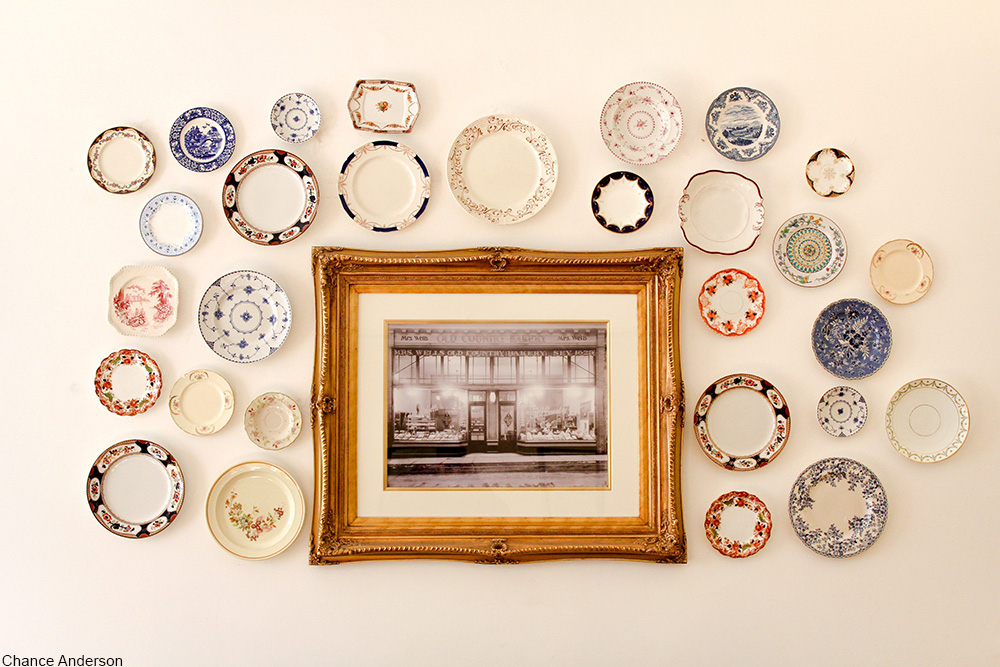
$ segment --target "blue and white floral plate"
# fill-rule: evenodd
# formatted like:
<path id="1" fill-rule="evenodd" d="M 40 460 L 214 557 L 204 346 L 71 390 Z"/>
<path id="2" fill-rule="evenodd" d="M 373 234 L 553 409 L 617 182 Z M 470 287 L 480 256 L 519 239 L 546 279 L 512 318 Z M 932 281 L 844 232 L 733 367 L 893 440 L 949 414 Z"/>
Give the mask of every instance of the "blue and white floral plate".
<path id="1" fill-rule="evenodd" d="M 287 294 L 273 279 L 257 271 L 243 270 L 224 274 L 208 288 L 201 300 L 198 312 L 198 320 L 200 332 L 207 345 L 222 358 L 239 363 L 255 362 L 267 358 L 281 347 L 288 335 L 292 319 L 290 304 Z"/>
<path id="2" fill-rule="evenodd" d="M 717 151 L 725 157 L 737 161 L 748 161 L 758 159 L 771 150 L 776 142 L 780 131 L 780 118 L 776 107 L 768 96 L 757 90 L 745 87 L 736 87 L 721 93 L 710 106 L 706 116 L 706 131 L 710 142 Z"/>
<path id="3" fill-rule="evenodd" d="M 270 121 L 275 134 L 285 141 L 292 143 L 302 143 L 313 137 L 319 130 L 321 122 L 321 114 L 317 103 L 308 95 L 301 93 L 289 93 L 278 99 L 273 106 L 270 115 Z"/>
<path id="4" fill-rule="evenodd" d="M 232 155 L 235 147 L 235 132 L 232 125 L 226 116 L 214 109 L 206 107 L 191 108 L 179 116 L 174 122 L 170 131 L 169 142 L 173 155 L 182 166 L 192 171 L 205 172 L 216 170 L 225 164 Z"/>
<path id="5" fill-rule="evenodd" d="M 819 214 L 803 213 L 792 217 L 780 226 L 773 241 L 773 258 L 780 273 L 788 280 L 794 284 L 806 287 L 817 287 L 825 284 L 837 277 L 843 268 L 847 257 L 847 245 L 843 234 L 840 229 L 832 220 Z"/>
<path id="6" fill-rule="evenodd" d="M 869 468 L 852 459 L 835 457 L 820 460 L 807 467 L 799 476 L 791 489 L 788 508 L 793 529 L 805 545 L 820 555 L 836 558 L 844 558 L 856 555 L 872 546 L 884 529 L 888 510 L 886 493 L 878 478 Z"/>
<path id="7" fill-rule="evenodd" d="M 838 386 L 830 389 L 820 398 L 817 407 L 817 419 L 824 430 L 831 435 L 839 437 L 846 437 L 856 434 L 865 425 L 868 413 L 867 403 L 864 397 L 858 390 L 848 386 Z"/>
<path id="8" fill-rule="evenodd" d="M 156 253 L 165 256 L 176 256 L 186 253 L 196 245 L 201 236 L 203 228 L 203 219 L 200 209 L 192 199 L 180 193 L 168 192 L 156 196 L 147 202 L 140 215 L 139 224 L 140 235 L 147 246 Z"/>
<path id="9" fill-rule="evenodd" d="M 342 167 L 338 183 L 339 198 L 345 211 L 356 223 L 369 230 L 381 232 L 398 231 L 412 224 L 425 211 L 430 195 L 430 178 L 426 166 L 413 149 L 399 142 L 382 140 L 369 143 L 359 147 L 348 156 Z"/>
<path id="10" fill-rule="evenodd" d="M 832 374 L 843 379 L 855 380 L 871 376 L 884 365 L 890 353 L 892 341 L 892 333 L 888 322 L 880 310 L 872 304 L 861 299 L 847 298 L 832 303 L 823 310 L 815 321 L 812 332 L 812 345 L 817 361 Z"/>

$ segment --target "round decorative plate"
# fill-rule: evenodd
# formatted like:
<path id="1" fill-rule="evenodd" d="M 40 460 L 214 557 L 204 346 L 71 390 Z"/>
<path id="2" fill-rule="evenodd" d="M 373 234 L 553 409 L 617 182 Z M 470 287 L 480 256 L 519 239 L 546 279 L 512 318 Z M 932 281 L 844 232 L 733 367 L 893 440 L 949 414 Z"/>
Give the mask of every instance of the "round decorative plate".
<path id="1" fill-rule="evenodd" d="M 711 104 L 706 116 L 706 131 L 710 142 L 721 155 L 735 161 L 748 161 L 758 159 L 774 147 L 780 131 L 780 121 L 777 109 L 769 97 L 763 93 L 752 88 L 738 87 L 723 92 Z"/>
<path id="2" fill-rule="evenodd" d="M 597 221 L 608 230 L 619 233 L 627 233 L 635 231 L 644 226 L 651 216 L 654 204 L 652 191 L 646 181 L 636 174 L 625 171 L 617 171 L 607 175 L 598 182 L 592 194 L 591 207 Z"/>
<path id="3" fill-rule="evenodd" d="M 162 377 L 158 365 L 149 355 L 141 351 L 132 349 L 123 349 L 112 353 L 101 362 L 95 374 L 95 391 L 102 404 L 112 413 L 123 416 L 132 416 L 143 413 L 155 404 L 160 394 L 162 386 Z"/>
<path id="4" fill-rule="evenodd" d="M 739 269 L 731 268 L 714 273 L 702 286 L 698 300 L 699 310 L 705 323 L 716 332 L 726 336 L 736 336 L 743 335 L 757 326 L 763 317 L 765 310 L 765 294 L 758 280 L 750 274 Z"/>
<path id="5" fill-rule="evenodd" d="M 247 408 L 244 417 L 245 431 L 252 442 L 263 449 L 276 450 L 285 448 L 295 440 L 301 431 L 302 421 L 301 413 L 295 402 L 288 395 L 276 392 L 269 392 L 256 397 Z"/>
<path id="6" fill-rule="evenodd" d="M 291 325 L 292 315 L 288 296 L 274 280 L 259 272 L 244 270 L 225 274 L 214 282 L 206 291 L 200 303 L 198 314 L 199 329 L 204 340 L 215 353 L 228 360 L 243 363 L 255 362 L 266 358 L 279 349 L 287 337 Z"/>
<path id="7" fill-rule="evenodd" d="M 88 151 L 88 170 L 95 183 L 108 192 L 115 194 L 127 194 L 138 190 L 147 184 L 155 170 L 156 158 L 153 144 L 145 134 L 134 128 L 121 126 L 108 129 L 100 134 L 93 142 Z M 135 147 L 140 152 L 137 158 Z"/>
<path id="8" fill-rule="evenodd" d="M 764 222 L 764 210 L 761 193 L 755 182 L 737 173 L 712 170 L 694 175 L 689 181 L 679 202 L 678 209 L 681 229 L 688 243 L 702 251 L 717 254 L 735 254 L 749 249 L 757 239 Z"/>
<path id="9" fill-rule="evenodd" d="M 109 321 L 123 335 L 153 337 L 162 335 L 175 324 L 177 317 L 178 287 L 176 279 L 167 269 L 157 266 L 126 266 L 117 272 L 110 280 Z"/>
<path id="10" fill-rule="evenodd" d="M 127 538 L 145 538 L 159 533 L 174 521 L 183 503 L 185 492 L 185 482 L 180 466 L 168 450 L 150 441 L 130 439 L 118 443 L 108 448 L 97 458 L 88 475 L 87 496 L 90 509 L 99 523 L 112 533 Z"/>
<path id="11" fill-rule="evenodd" d="M 355 222 L 369 230 L 383 232 L 398 231 L 410 225 L 424 212 L 430 197 L 430 178 L 426 167 L 420 157 L 409 147 L 394 141 L 375 141 L 359 147 L 346 159 L 342 167 L 338 184 L 339 196 L 344 209 Z"/>
<path id="12" fill-rule="evenodd" d="M 892 334 L 888 321 L 878 308 L 865 300 L 849 298 L 837 301 L 826 307 L 815 320 L 812 332 L 812 345 L 817 361 L 832 374 L 843 379 L 854 380 L 871 376 L 883 366 L 891 352 Z"/>
<path id="13" fill-rule="evenodd" d="M 311 225 L 316 215 L 319 199 L 319 187 L 315 175 L 306 163 L 296 156 L 284 150 L 262 150 L 250 154 L 239 161 L 230 172 L 225 182 L 223 190 L 223 208 L 228 221 L 234 230 L 248 240 L 259 245 L 281 245 L 298 237 Z M 264 167 L 278 167 L 289 170 L 298 179 L 303 191 L 303 206 L 296 219 L 284 228 L 274 231 L 268 231 L 255 226 L 240 209 L 240 196 L 242 188 L 248 175 Z"/>
<path id="14" fill-rule="evenodd" d="M 558 167 L 554 150 L 547 136 L 530 122 L 509 115 L 490 115 L 473 122 L 462 131 L 454 142 L 448 157 L 448 179 L 453 196 L 470 214 L 496 224 L 510 224 L 520 222 L 538 213 L 550 199 L 556 186 Z"/>
<path id="15" fill-rule="evenodd" d="M 168 403 L 171 415 L 177 426 L 189 434 L 201 436 L 213 434 L 225 426 L 231 418 L 234 408 L 234 393 L 228 382 L 220 374 L 207 370 L 195 370 L 187 373 L 175 382 L 171 390 Z"/>
<path id="16" fill-rule="evenodd" d="M 712 502 L 706 514 L 705 523 L 706 535 L 710 543 L 719 553 L 734 558 L 744 558 L 755 554 L 763 548 L 769 539 L 772 528 L 771 514 L 762 500 L 756 496 L 744 491 L 732 491 L 724 494 Z M 727 510 L 746 510 L 754 519 L 750 536 L 746 538 L 737 535 L 730 526 L 723 527 L 723 518 Z"/>
<path id="17" fill-rule="evenodd" d="M 773 384 L 759 377 L 749 374 L 735 374 L 721 378 L 706 389 L 699 399 L 694 416 L 695 435 L 704 452 L 717 464 L 729 470 L 751 470 L 761 468 L 773 460 L 782 450 L 787 441 L 790 430 L 790 411 L 782 395 Z M 730 454 L 723 450 L 715 440 L 752 440 L 755 447 L 761 439 L 765 443 L 756 451 L 747 455 Z M 712 420 L 712 427 L 718 431 L 714 437 L 709 430 L 710 409 L 717 407 L 717 414 L 725 414 Z M 719 397 L 724 397 L 722 405 L 718 405 Z M 722 442 L 727 446 L 731 443 Z"/>
<path id="18" fill-rule="evenodd" d="M 909 304 L 925 296 L 933 281 L 934 273 L 930 256 L 919 244 L 903 239 L 897 239 L 886 243 L 875 252 L 870 264 L 870 277 L 872 285 L 883 299 L 896 304 Z"/>
<path id="19" fill-rule="evenodd" d="M 608 148 L 616 157 L 631 164 L 642 165 L 653 164 L 667 156 L 676 146 L 682 134 L 683 119 L 680 107 L 675 97 L 666 89 L 656 84 L 647 82 L 635 82 L 619 88 L 608 99 L 601 114 L 601 125 L 602 137 Z"/>
<path id="20" fill-rule="evenodd" d="M 291 143 L 301 143 L 311 138 L 318 132 L 321 122 L 321 115 L 319 107 L 311 97 L 302 93 L 290 93 L 283 96 L 276 101 L 271 110 L 270 121 L 275 134 L 280 138 Z"/>
<path id="21" fill-rule="evenodd" d="M 865 424 L 868 413 L 867 403 L 863 395 L 857 390 L 848 386 L 838 386 L 830 389 L 820 398 L 817 407 L 817 419 L 824 430 L 831 435 L 841 437 L 847 437 L 856 434 Z"/>
<path id="22" fill-rule="evenodd" d="M 279 467 L 263 462 L 247 462 L 233 467 L 221 475 L 213 485 L 208 496 L 206 511 L 209 528 L 216 541 L 229 552 L 239 557 L 249 559 L 265 559 L 276 555 L 286 549 L 295 540 L 303 524 L 305 511 L 304 497 L 298 485 L 290 475 Z"/>
<path id="23" fill-rule="evenodd" d="M 185 195 L 174 192 L 167 192 L 156 196 L 147 203 L 140 214 L 139 229 L 142 239 L 151 250 L 163 256 L 177 256 L 185 253 L 196 245 L 201 236 L 203 228 L 203 218 L 200 210 L 194 201 Z"/>
<path id="24" fill-rule="evenodd" d="M 214 109 L 206 107 L 191 108 L 179 116 L 172 125 L 169 137 L 170 147 L 175 158 L 183 167 L 196 172 L 206 172 L 216 170 L 225 164 L 232 155 L 235 147 L 235 132 L 232 125 L 226 116 Z"/>
<path id="25" fill-rule="evenodd" d="M 825 148 L 813 154 L 807 163 L 805 173 L 807 181 L 814 192 L 824 197 L 836 197 L 847 192 L 853 184 L 855 169 L 854 165 L 849 156 L 841 150 L 834 148 Z"/>
<path id="26" fill-rule="evenodd" d="M 790 492 L 788 509 L 793 528 L 800 539 L 806 546 L 823 556 L 841 558 L 853 556 L 869 548 L 879 537 L 886 523 L 888 507 L 885 491 L 876 475 L 863 464 L 849 458 L 827 458 L 810 465 L 798 477 Z"/>
<path id="27" fill-rule="evenodd" d="M 895 392 L 891 399 L 886 412 L 886 429 L 890 442 L 897 451 L 914 461 L 926 463 L 936 462 L 949 458 L 962 446 L 968 435 L 970 419 L 968 406 L 961 394 L 949 384 L 940 380 L 926 378 L 911 381 Z"/>
<path id="28" fill-rule="evenodd" d="M 830 219 L 818 214 L 804 213 L 792 217 L 779 227 L 773 241 L 773 258 L 780 273 L 792 283 L 806 287 L 817 287 L 832 281 L 843 269 L 847 256 L 847 246 L 844 236 L 838 226 Z"/>

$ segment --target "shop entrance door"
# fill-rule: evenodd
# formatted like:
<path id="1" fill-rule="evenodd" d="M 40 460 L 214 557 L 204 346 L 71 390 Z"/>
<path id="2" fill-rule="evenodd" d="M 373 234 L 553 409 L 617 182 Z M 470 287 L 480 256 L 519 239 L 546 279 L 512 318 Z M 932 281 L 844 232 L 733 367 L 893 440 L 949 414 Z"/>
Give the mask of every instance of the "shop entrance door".
<path id="1" fill-rule="evenodd" d="M 507 390 L 498 392 L 499 398 L 499 451 L 504 452 L 516 452 L 516 426 L 517 422 L 516 417 L 516 391 Z"/>
<path id="2" fill-rule="evenodd" d="M 486 393 L 481 391 L 469 391 L 469 452 L 486 452 Z"/>

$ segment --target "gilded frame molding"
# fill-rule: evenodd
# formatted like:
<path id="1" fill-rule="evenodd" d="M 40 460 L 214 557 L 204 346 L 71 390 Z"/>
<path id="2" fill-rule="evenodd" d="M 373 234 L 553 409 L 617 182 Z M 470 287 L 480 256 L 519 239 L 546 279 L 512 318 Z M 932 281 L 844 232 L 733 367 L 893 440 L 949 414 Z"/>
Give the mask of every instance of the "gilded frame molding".
<path id="1" fill-rule="evenodd" d="M 326 564 L 375 559 L 424 558 L 452 559 L 494 564 L 590 557 L 685 563 L 686 545 L 681 508 L 680 473 L 684 404 L 679 351 L 679 304 L 683 249 L 671 248 L 608 252 L 555 252 L 502 247 L 422 252 L 374 251 L 315 246 L 312 255 L 317 330 L 310 416 L 314 435 L 315 482 L 310 564 Z M 366 292 L 411 293 L 493 293 L 530 295 L 544 293 L 635 294 L 638 323 L 639 461 L 639 505 L 636 517 L 461 517 L 457 518 L 359 517 L 357 511 L 357 316 L 359 294 Z"/>

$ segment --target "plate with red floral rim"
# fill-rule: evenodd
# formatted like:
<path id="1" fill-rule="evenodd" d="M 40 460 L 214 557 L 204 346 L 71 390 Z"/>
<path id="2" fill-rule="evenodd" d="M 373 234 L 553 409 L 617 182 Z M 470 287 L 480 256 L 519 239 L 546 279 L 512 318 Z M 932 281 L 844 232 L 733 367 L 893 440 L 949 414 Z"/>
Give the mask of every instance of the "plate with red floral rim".
<path id="1" fill-rule="evenodd" d="M 760 189 L 754 181 L 734 172 L 712 170 L 696 174 L 689 180 L 678 203 L 678 213 L 682 232 L 688 243 L 704 252 L 716 254 L 736 254 L 752 247 L 758 237 L 764 222 L 764 208 Z"/>
<path id="2" fill-rule="evenodd" d="M 230 384 L 220 375 L 212 371 L 200 369 L 188 372 L 176 381 L 172 387 L 168 403 L 171 415 L 177 426 L 189 434 L 201 436 L 213 434 L 224 427 L 231 419 L 234 408 L 234 395 Z"/>
<path id="3" fill-rule="evenodd" d="M 133 349 L 122 349 L 108 355 L 100 364 L 95 375 L 95 391 L 102 405 L 112 413 L 123 416 L 134 416 L 145 412 L 154 405 L 160 394 L 162 386 L 162 378 L 159 367 L 153 358 L 141 351 Z"/>
<path id="4" fill-rule="evenodd" d="M 111 446 L 98 457 L 88 474 L 87 495 L 90 508 L 98 522 L 113 534 L 128 538 L 142 538 L 157 534 L 173 522 L 181 508 L 185 493 L 185 482 L 180 466 L 170 452 L 163 447 L 150 441 L 130 439 Z"/>
<path id="5" fill-rule="evenodd" d="M 747 333 L 758 325 L 765 313 L 765 294 L 759 281 L 749 273 L 735 268 L 720 270 L 710 277 L 702 286 L 698 300 L 699 310 L 703 320 L 711 329 L 725 336 L 738 336 Z"/>
<path id="6" fill-rule="evenodd" d="M 156 159 L 155 150 L 152 143 L 144 133 L 132 127 L 119 126 L 111 128 L 101 133 L 93 142 L 88 151 L 88 170 L 95 183 L 108 192 L 115 194 L 125 194 L 137 191 L 147 184 L 155 171 Z"/>
<path id="7" fill-rule="evenodd" d="M 902 305 L 917 301 L 925 295 L 933 282 L 934 274 L 933 264 L 929 255 L 918 243 L 904 239 L 896 239 L 881 246 L 873 255 L 870 265 L 870 276 L 871 284 L 882 298 L 889 302 Z"/>
<path id="8" fill-rule="evenodd" d="M 117 272 L 110 281 L 109 322 L 123 335 L 152 337 L 161 336 L 175 324 L 177 317 L 178 287 L 176 279 L 167 269 L 157 266 L 126 266 Z"/>
<path id="9" fill-rule="evenodd" d="M 278 450 L 289 446 L 301 432 L 302 420 L 301 412 L 295 402 L 285 394 L 277 392 L 269 392 L 260 395 L 251 401 L 244 414 L 244 428 L 250 440 L 260 448 L 270 450 Z"/>
<path id="10" fill-rule="evenodd" d="M 732 558 L 744 558 L 755 554 L 763 548 L 769 539 L 772 528 L 771 514 L 762 500 L 753 494 L 743 491 L 732 491 L 724 494 L 712 502 L 706 514 L 705 523 L 706 535 L 710 543 L 719 553 Z"/>
<path id="11" fill-rule="evenodd" d="M 741 471 L 758 469 L 770 463 L 783 449 L 789 436 L 791 422 L 789 408 L 783 396 L 771 382 L 752 374 L 733 374 L 719 379 L 706 389 L 698 400 L 694 415 L 694 431 L 701 448 L 711 460 L 725 469 Z M 749 453 L 730 453 L 733 448 L 747 449 Z"/>
<path id="12" fill-rule="evenodd" d="M 773 259 L 780 273 L 788 280 L 794 284 L 806 287 L 816 287 L 826 284 L 838 276 L 846 263 L 847 255 L 847 243 L 839 227 L 827 217 L 811 213 L 802 213 L 786 220 L 776 232 L 773 243 Z"/>
<path id="13" fill-rule="evenodd" d="M 229 469 L 219 477 L 210 490 L 206 506 L 206 512 L 209 529 L 219 545 L 231 554 L 245 559 L 258 560 L 272 557 L 288 548 L 298 535 L 304 522 L 305 504 L 301 489 L 292 477 L 279 467 L 263 462 L 246 462 Z"/>
<path id="14" fill-rule="evenodd" d="M 617 89 L 608 99 L 602 111 L 601 120 L 602 138 L 613 155 L 630 164 L 641 165 L 654 164 L 670 154 L 679 142 L 683 127 L 683 119 L 680 106 L 676 99 L 666 88 L 650 82 L 635 82 Z"/>

